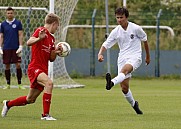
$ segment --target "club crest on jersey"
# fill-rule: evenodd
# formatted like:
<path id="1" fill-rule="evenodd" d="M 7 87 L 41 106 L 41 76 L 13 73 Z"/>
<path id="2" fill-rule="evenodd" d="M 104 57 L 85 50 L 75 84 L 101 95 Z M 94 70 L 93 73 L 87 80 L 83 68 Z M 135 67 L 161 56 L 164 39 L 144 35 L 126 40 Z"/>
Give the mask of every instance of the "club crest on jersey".
<path id="1" fill-rule="evenodd" d="M 16 28 L 16 24 L 14 24 L 13 23 L 12 28 Z"/>
<path id="2" fill-rule="evenodd" d="M 132 39 L 134 39 L 134 34 L 131 34 L 130 37 Z"/>

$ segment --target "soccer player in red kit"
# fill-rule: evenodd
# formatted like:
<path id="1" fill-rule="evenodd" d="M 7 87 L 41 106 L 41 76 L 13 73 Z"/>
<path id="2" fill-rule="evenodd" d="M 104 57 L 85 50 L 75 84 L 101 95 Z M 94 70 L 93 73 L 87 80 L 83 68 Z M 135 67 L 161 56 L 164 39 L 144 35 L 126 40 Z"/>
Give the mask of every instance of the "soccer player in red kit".
<path id="1" fill-rule="evenodd" d="M 50 13 L 45 18 L 45 23 L 44 27 L 40 27 L 36 29 L 34 33 L 27 42 L 27 45 L 32 47 L 31 61 L 28 67 L 28 75 L 30 82 L 30 88 L 29 92 L 27 96 L 22 96 L 13 100 L 7 101 L 9 100 L 4 100 L 3 103 L 3 107 L 1 115 L 4 117 L 7 115 L 8 110 L 15 106 L 23 106 L 27 104 L 31 104 L 35 102 L 37 98 L 41 93 L 43 91 L 44 91 L 43 96 L 43 113 L 41 119 L 44 120 L 57 120 L 49 115 L 50 109 L 51 98 L 52 96 L 53 84 L 52 80 L 48 77 L 48 62 L 51 61 L 51 62 L 55 60 L 58 53 L 62 52 L 61 44 L 58 49 L 57 47 L 56 49 L 55 44 L 54 45 L 55 39 L 53 35 L 59 27 L 59 23 L 60 19 L 56 14 Z"/>

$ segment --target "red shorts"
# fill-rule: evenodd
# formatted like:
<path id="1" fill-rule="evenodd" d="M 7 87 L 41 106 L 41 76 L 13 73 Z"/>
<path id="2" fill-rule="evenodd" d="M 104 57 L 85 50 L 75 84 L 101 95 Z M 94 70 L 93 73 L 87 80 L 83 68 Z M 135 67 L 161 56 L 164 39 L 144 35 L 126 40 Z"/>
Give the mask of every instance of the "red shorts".
<path id="1" fill-rule="evenodd" d="M 21 57 L 18 57 L 16 53 L 16 50 L 3 50 L 3 64 L 10 64 L 17 63 L 21 63 Z"/>
<path id="2" fill-rule="evenodd" d="M 44 86 L 41 85 L 37 83 L 37 78 L 40 73 L 44 72 L 44 73 L 46 72 L 41 69 L 37 68 L 28 68 L 28 75 L 30 82 L 30 88 L 37 89 L 41 91 L 45 90 L 44 89 Z"/>

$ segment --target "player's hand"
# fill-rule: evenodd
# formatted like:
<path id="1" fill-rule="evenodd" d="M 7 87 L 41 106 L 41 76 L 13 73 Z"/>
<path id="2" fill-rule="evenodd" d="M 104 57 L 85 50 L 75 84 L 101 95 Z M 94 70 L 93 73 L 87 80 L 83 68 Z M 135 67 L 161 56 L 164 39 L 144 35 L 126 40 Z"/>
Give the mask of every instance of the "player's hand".
<path id="1" fill-rule="evenodd" d="M 56 44 L 55 51 L 56 54 L 62 53 L 63 50 L 62 45 L 58 45 L 58 47 Z"/>
<path id="2" fill-rule="evenodd" d="M 98 60 L 99 62 L 103 62 L 104 60 L 104 58 L 102 54 L 98 54 Z"/>
<path id="3" fill-rule="evenodd" d="M 39 33 L 39 38 L 42 39 L 46 37 L 47 36 L 45 30 L 46 29 L 42 29 Z"/>
<path id="4" fill-rule="evenodd" d="M 21 53 L 23 48 L 23 47 L 24 46 L 20 45 L 16 52 L 16 54 Z"/>
<path id="5" fill-rule="evenodd" d="M 0 54 L 3 55 L 3 51 L 1 46 L 0 49 Z"/>
<path id="6" fill-rule="evenodd" d="M 146 63 L 147 66 L 149 64 L 151 60 L 150 61 L 150 57 L 146 57 L 145 61 Z"/>

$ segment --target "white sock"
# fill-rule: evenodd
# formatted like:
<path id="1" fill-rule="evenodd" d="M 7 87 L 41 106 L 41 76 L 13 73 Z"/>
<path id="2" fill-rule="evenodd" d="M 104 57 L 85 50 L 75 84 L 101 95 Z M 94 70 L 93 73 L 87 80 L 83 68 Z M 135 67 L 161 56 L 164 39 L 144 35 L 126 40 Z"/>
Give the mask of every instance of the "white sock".
<path id="1" fill-rule="evenodd" d="M 114 84 L 115 85 L 121 83 L 125 78 L 125 74 L 123 73 L 119 73 L 116 77 L 111 80 Z"/>
<path id="2" fill-rule="evenodd" d="M 127 94 L 124 94 L 123 92 L 123 94 L 126 99 L 131 105 L 133 107 L 135 103 L 135 101 L 132 94 L 131 90 L 129 89 Z"/>

